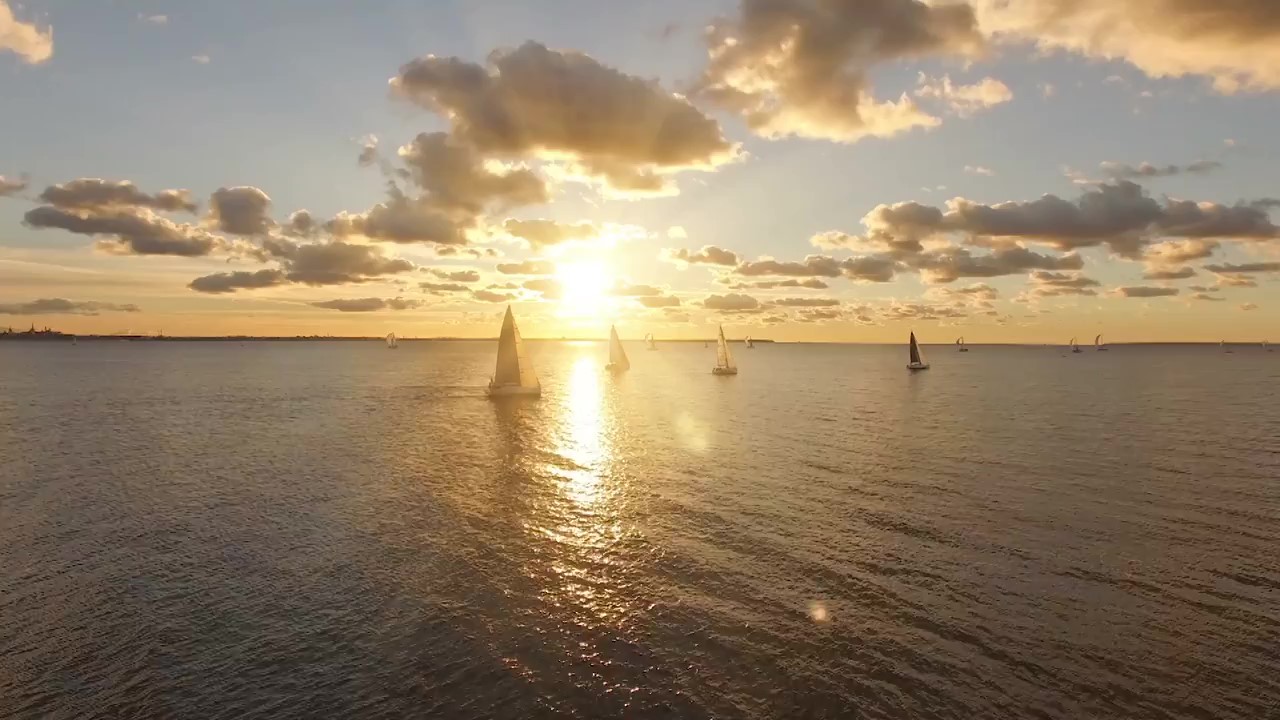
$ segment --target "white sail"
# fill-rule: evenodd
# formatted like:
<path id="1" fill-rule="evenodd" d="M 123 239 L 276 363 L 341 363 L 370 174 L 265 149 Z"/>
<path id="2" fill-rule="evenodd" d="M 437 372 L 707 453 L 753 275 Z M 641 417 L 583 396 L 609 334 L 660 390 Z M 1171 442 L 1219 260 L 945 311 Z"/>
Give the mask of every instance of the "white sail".
<path id="1" fill-rule="evenodd" d="M 1101 338 L 1102 336 L 1103 335 L 1099 334 L 1095 336 L 1094 346 L 1096 347 L 1100 347 L 1101 345 Z"/>
<path id="2" fill-rule="evenodd" d="M 490 384 L 490 392 L 496 394 L 536 394 L 540 387 L 531 363 L 527 357 L 520 334 L 510 307 L 508 306 L 500 333 L 497 359 L 495 372 Z"/>
<path id="3" fill-rule="evenodd" d="M 389 333 L 386 337 L 386 343 L 388 348 L 394 349 L 398 347 L 398 339 L 395 333 Z"/>
<path id="4" fill-rule="evenodd" d="M 615 327 L 611 326 L 609 349 L 609 364 L 613 369 L 620 370 L 628 370 L 630 366 L 624 349 L 621 343 Z"/>
<path id="5" fill-rule="evenodd" d="M 717 352 L 717 367 L 723 368 L 731 370 L 736 370 L 736 365 L 732 356 L 725 338 L 722 325 L 719 329 Z"/>

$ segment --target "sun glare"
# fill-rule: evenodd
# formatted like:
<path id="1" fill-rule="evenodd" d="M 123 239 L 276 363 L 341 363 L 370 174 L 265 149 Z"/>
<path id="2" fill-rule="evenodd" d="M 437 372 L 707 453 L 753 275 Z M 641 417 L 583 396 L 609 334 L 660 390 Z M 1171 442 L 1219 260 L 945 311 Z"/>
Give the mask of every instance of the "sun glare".
<path id="1" fill-rule="evenodd" d="M 557 271 L 557 278 L 561 286 L 561 315 L 569 317 L 599 317 L 605 313 L 609 298 L 608 292 L 613 283 L 613 278 L 607 266 L 602 261 L 581 261 L 559 264 Z"/>

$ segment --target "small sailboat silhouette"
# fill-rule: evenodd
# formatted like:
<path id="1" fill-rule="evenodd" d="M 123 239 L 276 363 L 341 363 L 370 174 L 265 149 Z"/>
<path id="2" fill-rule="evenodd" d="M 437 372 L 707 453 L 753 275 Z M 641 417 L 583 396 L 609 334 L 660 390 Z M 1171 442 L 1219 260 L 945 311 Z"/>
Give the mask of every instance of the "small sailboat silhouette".
<path id="1" fill-rule="evenodd" d="M 609 361 L 605 368 L 614 372 L 619 372 L 629 370 L 630 365 L 624 349 L 621 343 L 615 327 L 611 325 L 609 345 Z"/>
<path id="2" fill-rule="evenodd" d="M 1071 349 L 1072 353 L 1081 353 L 1082 351 L 1077 342 L 1077 338 L 1073 337 L 1070 342 Z"/>
<path id="3" fill-rule="evenodd" d="M 530 361 L 526 355 L 521 337 L 510 307 L 508 305 L 500 333 L 495 372 L 489 383 L 487 392 L 490 397 L 513 396 L 521 395 L 534 396 L 540 395 L 541 388 Z"/>
<path id="4" fill-rule="evenodd" d="M 913 331 L 910 333 L 909 346 L 909 361 L 907 368 L 914 371 L 929 369 L 929 365 L 924 359 Z"/>
<path id="5" fill-rule="evenodd" d="M 1094 346 L 1096 351 L 1107 351 L 1110 349 L 1100 341 L 1103 335 L 1099 334 L 1095 337 Z"/>
<path id="6" fill-rule="evenodd" d="M 1267 352 L 1272 352 L 1272 350 L 1269 346 L 1269 342 L 1267 340 L 1263 340 L 1261 344 L 1262 348 Z"/>
<path id="7" fill-rule="evenodd" d="M 387 334 L 385 339 L 387 347 L 390 349 L 398 349 L 398 339 L 394 332 Z"/>
<path id="8" fill-rule="evenodd" d="M 727 343 L 722 326 L 720 325 L 719 330 L 717 349 L 717 362 L 711 373 L 717 375 L 735 375 L 739 373 Z"/>
<path id="9" fill-rule="evenodd" d="M 959 352 L 968 352 L 969 350 L 965 344 L 965 340 L 963 336 L 957 338 L 956 343 Z"/>
<path id="10" fill-rule="evenodd" d="M 754 345 L 752 340 L 750 336 L 745 337 L 745 344 L 747 349 L 754 349 Z"/>
<path id="11" fill-rule="evenodd" d="M 646 349 L 651 351 L 657 349 L 655 340 L 652 334 L 646 334 L 644 339 L 646 344 Z"/>
<path id="12" fill-rule="evenodd" d="M 1225 340 L 1221 340 L 1219 344 L 1220 349 L 1222 349 L 1224 353 L 1229 354 L 1233 354 L 1233 350 L 1226 346 Z"/>

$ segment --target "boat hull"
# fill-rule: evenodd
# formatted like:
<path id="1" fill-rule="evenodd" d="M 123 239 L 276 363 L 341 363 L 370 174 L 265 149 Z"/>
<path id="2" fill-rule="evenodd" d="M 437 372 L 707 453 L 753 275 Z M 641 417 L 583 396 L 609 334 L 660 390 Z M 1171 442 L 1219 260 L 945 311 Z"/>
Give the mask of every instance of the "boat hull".
<path id="1" fill-rule="evenodd" d="M 490 384 L 487 389 L 487 394 L 490 398 L 513 397 L 533 397 L 540 396 L 541 390 L 540 385 L 531 387 L 516 385 L 494 385 Z"/>
<path id="2" fill-rule="evenodd" d="M 906 367 L 910 370 L 915 371 L 926 370 L 930 367 L 928 363 L 909 363 Z"/>
<path id="3" fill-rule="evenodd" d="M 711 370 L 713 375 L 721 375 L 725 376 L 732 375 L 737 375 L 739 371 L 735 368 L 715 367 Z"/>

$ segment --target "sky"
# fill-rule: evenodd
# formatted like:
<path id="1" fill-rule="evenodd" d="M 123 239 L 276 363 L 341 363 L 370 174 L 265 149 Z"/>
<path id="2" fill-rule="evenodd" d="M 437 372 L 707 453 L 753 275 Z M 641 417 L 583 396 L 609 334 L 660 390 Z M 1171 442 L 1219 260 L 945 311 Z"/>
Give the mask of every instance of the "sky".
<path id="1" fill-rule="evenodd" d="M 705 338 L 716 331 L 785 341 L 898 342 L 913 328 L 925 342 L 982 342 L 1151 341 L 1280 341 L 1280 175 L 1280 7 L 1271 0 L 719 0 L 630 3 L 593 0 L 278 0 L 271 2 L 0 0 L 0 327 L 48 326 L 79 334 L 494 336 L 509 303 L 526 337 L 603 337 L 614 323 L 623 337 Z"/>

